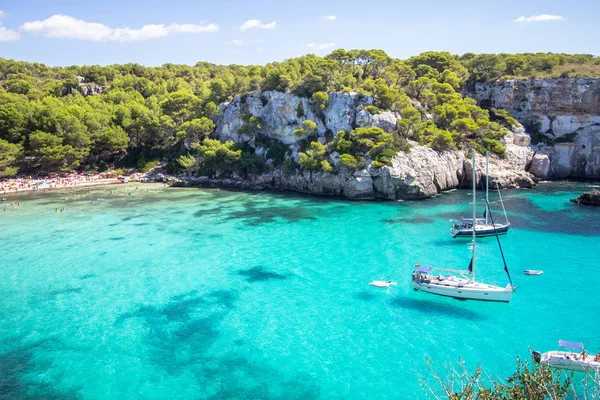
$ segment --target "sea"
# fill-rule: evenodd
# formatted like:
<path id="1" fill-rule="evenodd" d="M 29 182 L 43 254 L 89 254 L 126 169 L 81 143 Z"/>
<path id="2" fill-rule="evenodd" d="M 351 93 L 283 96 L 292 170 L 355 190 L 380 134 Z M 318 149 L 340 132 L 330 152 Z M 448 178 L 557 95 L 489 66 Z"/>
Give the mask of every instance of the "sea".
<path id="1" fill-rule="evenodd" d="M 456 190 L 421 201 L 356 201 L 283 192 L 249 192 L 192 188 L 171 188 L 158 184 L 126 184 L 44 193 L 8 194 L 0 205 L 0 399 L 426 399 L 425 382 L 436 388 L 432 372 L 444 373 L 448 367 L 463 365 L 470 372 L 480 365 L 490 379 L 505 379 L 515 371 L 516 359 L 530 360 L 530 350 L 555 350 L 559 339 L 584 342 L 592 354 L 600 350 L 599 288 L 600 208 L 574 204 L 568 200 L 598 185 L 592 182 L 552 182 L 526 190 L 505 190 L 501 193 L 512 228 L 500 241 L 516 291 L 510 303 L 463 301 L 413 291 L 409 284 L 415 264 L 465 270 L 470 260 L 472 241 L 450 237 L 451 220 L 471 216 L 470 190 Z M 479 281 L 505 286 L 509 282 L 495 237 L 477 240 L 476 274 Z M 504 216 L 497 193 L 489 194 L 494 218 Z M 372 280 L 391 280 L 398 283 L 385 289 L 369 286 Z M 524 276 L 525 269 L 542 269 L 543 276 Z"/>

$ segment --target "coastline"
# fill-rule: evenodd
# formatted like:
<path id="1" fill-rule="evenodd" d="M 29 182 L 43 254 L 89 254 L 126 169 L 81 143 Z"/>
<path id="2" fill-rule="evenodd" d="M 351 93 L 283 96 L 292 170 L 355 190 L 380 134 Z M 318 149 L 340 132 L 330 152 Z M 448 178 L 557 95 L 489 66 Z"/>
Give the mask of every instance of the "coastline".
<path id="1" fill-rule="evenodd" d="M 0 190 L 0 196 L 13 196 L 22 193 L 47 193 L 65 190 L 77 189 L 87 187 L 112 185 L 122 183 L 116 178 L 109 178 L 107 179 L 98 179 L 90 181 L 75 182 L 60 185 L 50 184 L 31 185 L 18 188 L 4 188 Z"/>

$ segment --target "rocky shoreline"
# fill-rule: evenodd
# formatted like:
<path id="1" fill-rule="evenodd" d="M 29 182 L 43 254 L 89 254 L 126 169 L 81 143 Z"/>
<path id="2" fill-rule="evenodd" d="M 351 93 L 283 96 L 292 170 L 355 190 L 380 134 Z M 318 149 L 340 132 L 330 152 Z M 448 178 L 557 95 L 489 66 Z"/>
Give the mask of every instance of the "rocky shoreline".
<path id="1" fill-rule="evenodd" d="M 507 150 L 503 157 L 490 156 L 489 179 L 492 188 L 531 188 L 540 180 L 574 178 L 600 178 L 600 159 L 597 155 L 600 148 L 598 80 L 578 78 L 544 80 L 502 81 L 477 85 L 463 94 L 475 98 L 481 107 L 506 109 L 528 128 L 529 134 L 521 124 L 510 127 L 502 141 Z M 164 177 L 172 186 L 188 186 L 234 188 L 248 190 L 287 190 L 323 196 L 342 196 L 354 200 L 385 199 L 393 200 L 425 199 L 446 190 L 470 187 L 472 169 L 470 157 L 465 150 L 439 152 L 412 142 L 410 152 L 400 152 L 393 158 L 391 167 L 373 168 L 368 160 L 362 169 L 350 170 L 340 165 L 335 152 L 327 159 L 337 172 L 318 172 L 303 170 L 285 172 L 281 169 L 272 169 L 265 173 L 243 179 L 236 176 L 192 176 Z M 291 159 L 297 162 L 299 147 L 294 131 L 306 119 L 316 121 L 319 142 L 325 142 L 325 135 L 358 127 L 377 127 L 389 132 L 395 128 L 400 115 L 389 110 L 372 115 L 368 108 L 373 104 L 373 98 L 352 93 L 330 93 L 327 105 L 323 110 L 316 109 L 309 99 L 286 93 L 268 91 L 235 97 L 231 102 L 220 104 L 215 136 L 222 141 L 230 140 L 253 147 L 257 154 L 265 154 L 268 149 L 251 135 L 240 134 L 244 115 L 253 115 L 261 118 L 268 128 L 264 134 L 289 146 Z M 480 156 L 477 161 L 481 179 L 485 179 L 485 159 Z M 532 144 L 530 133 L 536 138 L 540 143 Z"/>
<path id="2" fill-rule="evenodd" d="M 174 176 L 159 174 L 148 175 L 146 180 L 163 182 L 176 187 L 194 187 L 231 188 L 249 190 L 286 190 L 322 196 L 340 196 L 355 200 L 385 199 L 390 200 L 414 200 L 425 199 L 447 190 L 470 187 L 472 166 L 470 158 L 462 151 L 438 152 L 430 148 L 414 144 L 409 153 L 400 152 L 392 161 L 392 166 L 379 168 L 367 168 L 354 171 L 340 169 L 337 173 L 302 171 L 290 173 L 277 169 L 258 175 L 253 175 L 246 179 L 238 177 L 215 177 L 186 175 Z M 531 188 L 538 182 L 537 178 L 524 169 L 531 161 L 531 152 L 524 158 L 519 158 L 518 154 L 511 152 L 504 159 L 490 158 L 489 176 L 491 188 Z M 485 158 L 479 157 L 477 163 L 479 181 L 485 179 Z M 506 146 L 514 151 L 513 146 Z"/>
<path id="3" fill-rule="evenodd" d="M 600 206 L 600 191 L 594 189 L 594 190 L 589 191 L 584 193 L 578 198 L 571 199 L 571 202 L 584 205 Z"/>

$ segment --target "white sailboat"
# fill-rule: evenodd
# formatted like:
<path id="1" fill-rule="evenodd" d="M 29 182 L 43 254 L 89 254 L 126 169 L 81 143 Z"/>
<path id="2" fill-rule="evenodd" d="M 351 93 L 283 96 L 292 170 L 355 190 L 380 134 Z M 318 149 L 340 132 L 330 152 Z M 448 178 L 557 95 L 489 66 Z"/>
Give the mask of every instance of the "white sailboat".
<path id="1" fill-rule="evenodd" d="M 476 234 L 475 230 L 471 230 L 472 240 L 472 255 L 470 264 L 467 271 L 449 269 L 428 267 L 424 267 L 418 264 L 413 272 L 411 284 L 414 289 L 437 295 L 451 297 L 459 299 L 465 299 L 485 301 L 509 302 L 514 291 L 512 281 L 505 287 L 501 287 L 480 282 L 475 281 L 476 247 Z M 476 220 L 476 180 L 475 151 L 473 150 L 473 219 Z M 505 263 L 505 269 L 510 281 L 510 275 Z M 504 261 L 504 258 L 501 247 L 500 248 L 501 253 Z"/>
<path id="2" fill-rule="evenodd" d="M 489 157 L 486 151 L 486 181 L 485 202 L 486 204 L 483 218 L 476 218 L 474 215 L 473 218 L 463 218 L 458 222 L 453 224 L 449 233 L 455 238 L 459 237 L 470 237 L 472 234 L 473 229 L 477 237 L 493 236 L 507 233 L 510 226 L 499 188 L 498 189 L 498 193 L 504 214 L 504 222 L 495 221 L 491 217 L 491 213 L 489 209 Z M 473 171 L 475 171 L 475 166 L 473 163 Z M 473 187 L 475 191 L 475 183 Z"/>
<path id="3" fill-rule="evenodd" d="M 569 351 L 551 351 L 543 353 L 536 351 L 532 351 L 532 356 L 535 362 L 544 365 L 559 369 L 587 372 L 600 372 L 600 352 L 595 355 L 589 355 L 586 351 L 582 342 L 572 342 L 559 340 L 558 345 Z M 581 350 L 581 353 L 574 350 Z"/>

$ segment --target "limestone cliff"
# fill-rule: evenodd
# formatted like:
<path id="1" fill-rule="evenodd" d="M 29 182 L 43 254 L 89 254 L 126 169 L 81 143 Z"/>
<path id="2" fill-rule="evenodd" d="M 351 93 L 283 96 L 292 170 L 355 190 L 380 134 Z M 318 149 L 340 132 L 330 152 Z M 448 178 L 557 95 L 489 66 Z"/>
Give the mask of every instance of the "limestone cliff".
<path id="1" fill-rule="evenodd" d="M 280 170 L 272 170 L 259 176 L 252 177 L 250 184 L 256 187 L 279 188 L 320 195 L 339 195 L 354 199 L 418 199 L 430 197 L 442 191 L 458 187 L 468 187 L 470 183 L 465 174 L 470 174 L 470 164 L 465 162 L 465 151 L 440 152 L 413 143 L 409 153 L 400 152 L 392 161 L 392 165 L 380 168 L 371 167 L 369 161 L 364 169 L 353 171 L 342 168 L 336 173 L 302 171 L 295 173 L 285 173 Z M 268 91 L 235 97 L 231 102 L 220 105 L 220 113 L 217 120 L 216 135 L 219 139 L 247 143 L 260 153 L 264 152 L 251 136 L 238 134 L 245 114 L 261 117 L 266 125 L 263 129 L 264 135 L 290 145 L 293 158 L 297 159 L 298 145 L 294 130 L 300 128 L 304 120 L 309 119 L 317 123 L 319 141 L 325 141 L 327 136 L 341 130 L 349 131 L 357 127 L 379 127 L 388 132 L 395 129 L 399 115 L 389 111 L 371 114 L 366 107 L 373 104 L 373 98 L 353 93 L 330 93 L 327 105 L 322 111 L 309 99 L 286 93 Z M 490 169 L 490 179 L 501 187 L 531 187 L 535 182 L 535 178 L 524 170 L 531 162 L 533 153 L 529 147 L 529 138 L 521 128 L 507 134 L 504 141 L 508 151 L 503 159 L 492 158 Z M 212 185 L 218 184 L 237 187 L 248 187 L 248 183 L 229 179 L 213 180 L 205 178 L 192 179 L 193 183 Z M 338 166 L 335 152 L 330 158 L 331 164 Z"/>
<path id="2" fill-rule="evenodd" d="M 596 178 L 600 177 L 600 79 L 582 78 L 560 78 L 543 80 L 509 80 L 492 83 L 479 83 L 464 93 L 478 101 L 480 106 L 487 108 L 503 108 L 508 111 L 524 125 L 537 143 L 532 147 L 537 153 L 528 169 L 538 177 L 573 177 Z"/>

